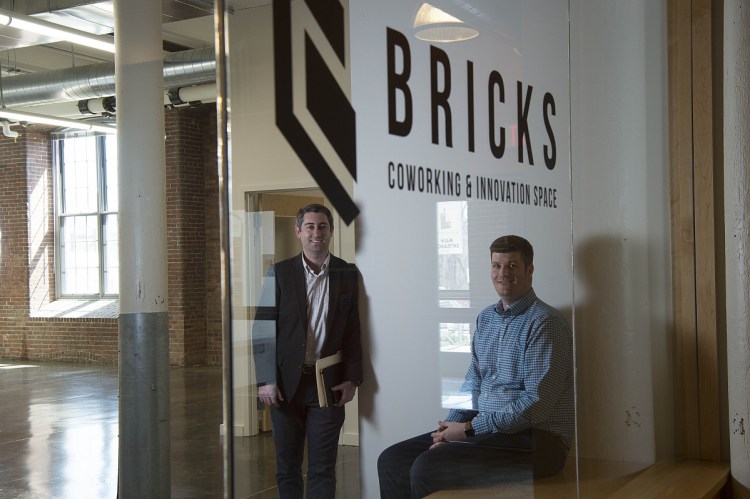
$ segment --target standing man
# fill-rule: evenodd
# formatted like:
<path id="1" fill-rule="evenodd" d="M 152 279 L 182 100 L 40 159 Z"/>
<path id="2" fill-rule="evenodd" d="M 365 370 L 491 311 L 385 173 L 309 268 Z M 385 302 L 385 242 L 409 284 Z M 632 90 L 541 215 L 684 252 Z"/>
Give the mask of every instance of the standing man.
<path id="1" fill-rule="evenodd" d="M 358 309 L 358 272 L 355 266 L 330 254 L 329 247 L 334 228 L 332 215 L 329 209 L 319 204 L 311 204 L 298 210 L 295 233 L 302 244 L 302 253 L 274 265 L 272 273 L 275 278 L 275 296 L 270 307 L 259 307 L 254 328 L 254 352 L 260 400 L 270 407 L 276 453 L 276 477 L 280 499 L 303 498 L 302 464 L 304 448 L 307 440 L 308 461 L 307 498 L 334 498 L 336 483 L 335 468 L 339 434 L 345 418 L 345 404 L 353 399 L 357 386 L 362 382 L 362 358 Z M 320 407 L 318 397 L 314 367 L 316 360 L 335 354 L 340 351 L 342 355 L 342 382 L 332 388 L 341 396 L 336 406 Z M 266 320 L 275 322 L 275 339 L 260 345 L 256 334 Z"/>
<path id="2" fill-rule="evenodd" d="M 452 409 L 435 431 L 418 436 L 389 447 L 379 456 L 378 467 L 381 495 L 383 499 L 422 498 L 437 490 L 479 487 L 501 482 L 524 481 L 557 473 L 563 468 L 575 432 L 572 333 L 564 317 L 555 309 L 539 299 L 532 288 L 533 248 L 525 238 L 510 235 L 498 238 L 490 245 L 492 282 L 500 298 L 499 302 L 484 309 L 478 316 L 471 346 L 472 359 L 461 390 L 472 397 L 472 410 Z"/>

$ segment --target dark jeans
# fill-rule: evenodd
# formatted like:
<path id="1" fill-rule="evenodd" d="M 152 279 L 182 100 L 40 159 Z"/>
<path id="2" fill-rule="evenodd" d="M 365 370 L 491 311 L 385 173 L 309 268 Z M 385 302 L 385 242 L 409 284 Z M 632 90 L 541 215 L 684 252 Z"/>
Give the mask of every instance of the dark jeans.
<path id="1" fill-rule="evenodd" d="M 431 432 L 398 443 L 384 450 L 378 458 L 378 469 L 381 499 L 407 499 L 424 497 L 438 490 L 472 488 L 507 482 L 531 482 L 535 478 L 540 478 L 558 473 L 564 466 L 568 450 L 559 438 L 547 432 L 529 430 L 514 434 L 497 433 L 477 436 L 466 441 L 446 443 L 430 450 L 432 443 Z"/>
<path id="2" fill-rule="evenodd" d="M 344 421 L 345 411 L 344 407 L 319 407 L 316 384 L 314 375 L 303 375 L 296 393 L 291 400 L 282 403 L 279 408 L 271 407 L 271 414 L 276 452 L 276 477 L 280 499 L 299 499 L 303 497 L 304 488 L 302 474 L 303 455 L 306 439 L 308 449 L 307 453 L 308 461 L 307 497 L 311 499 L 333 499 L 335 495 L 336 479 L 335 468 L 340 430 Z"/>

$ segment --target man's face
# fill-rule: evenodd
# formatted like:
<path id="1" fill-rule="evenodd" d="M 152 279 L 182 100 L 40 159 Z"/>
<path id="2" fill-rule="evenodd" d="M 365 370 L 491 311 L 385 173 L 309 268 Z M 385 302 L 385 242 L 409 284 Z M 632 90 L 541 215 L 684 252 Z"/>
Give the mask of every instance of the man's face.
<path id="1" fill-rule="evenodd" d="M 301 227 L 295 227 L 296 236 L 301 241 L 304 254 L 310 258 L 323 257 L 327 255 L 329 251 L 329 246 L 333 230 L 330 226 L 327 216 L 323 213 L 305 213 Z"/>
<path id="2" fill-rule="evenodd" d="M 532 284 L 533 265 L 526 266 L 521 257 L 521 253 L 517 251 L 508 253 L 491 253 L 491 260 L 492 268 L 491 275 L 492 281 L 495 288 L 503 303 L 503 306 L 507 308 L 530 291 Z"/>

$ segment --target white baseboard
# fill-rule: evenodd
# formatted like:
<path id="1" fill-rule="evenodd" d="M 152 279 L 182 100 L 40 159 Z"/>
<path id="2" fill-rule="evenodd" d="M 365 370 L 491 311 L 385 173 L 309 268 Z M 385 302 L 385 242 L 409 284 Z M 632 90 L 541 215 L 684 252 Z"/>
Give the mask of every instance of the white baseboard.
<path id="1" fill-rule="evenodd" d="M 359 446 L 359 435 L 356 433 L 346 433 L 342 432 L 339 441 L 340 445 Z"/>
<path id="2" fill-rule="evenodd" d="M 235 437 L 242 436 L 249 436 L 249 435 L 245 433 L 245 426 L 243 425 L 235 425 L 234 428 L 234 435 Z M 221 436 L 225 435 L 225 427 L 223 423 L 219 425 L 219 432 Z"/>

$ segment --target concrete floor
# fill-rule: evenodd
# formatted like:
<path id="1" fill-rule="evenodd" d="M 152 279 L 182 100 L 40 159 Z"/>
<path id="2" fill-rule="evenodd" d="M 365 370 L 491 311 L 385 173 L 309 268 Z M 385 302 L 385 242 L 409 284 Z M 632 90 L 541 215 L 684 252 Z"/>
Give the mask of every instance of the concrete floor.
<path id="1" fill-rule="evenodd" d="M 0 499 L 55 498 L 96 499 L 115 498 L 117 494 L 118 426 L 118 387 L 117 368 L 75 364 L 8 361 L 0 359 Z M 173 498 L 223 498 L 223 449 L 219 429 L 222 419 L 221 369 L 216 367 L 189 367 L 170 369 L 171 427 L 171 489 Z M 263 433 L 257 437 L 235 438 L 235 498 L 269 499 L 277 497 L 274 476 L 274 448 L 270 433 Z M 359 497 L 359 468 L 358 447 L 340 446 L 337 470 L 337 498 L 355 499 Z"/>

